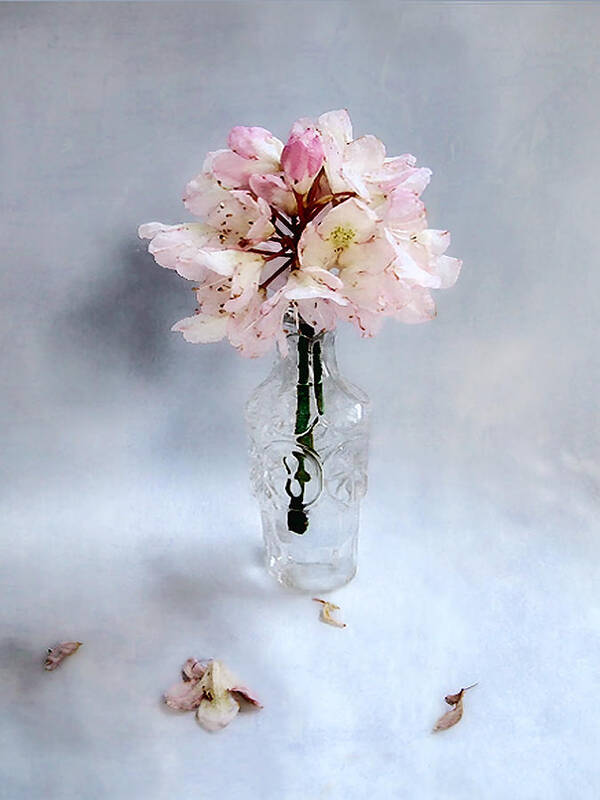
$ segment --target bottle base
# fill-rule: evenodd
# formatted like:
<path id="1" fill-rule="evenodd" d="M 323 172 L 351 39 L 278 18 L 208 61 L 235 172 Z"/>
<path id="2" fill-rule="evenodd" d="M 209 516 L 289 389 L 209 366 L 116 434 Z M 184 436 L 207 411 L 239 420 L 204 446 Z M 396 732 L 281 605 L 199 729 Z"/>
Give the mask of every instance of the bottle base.
<path id="1" fill-rule="evenodd" d="M 309 592 L 314 593 L 330 591 L 341 587 L 350 582 L 356 574 L 357 568 L 354 559 L 346 559 L 338 562 L 334 565 L 326 563 L 300 563 L 272 557 L 267 559 L 267 567 L 269 572 L 279 583 L 287 588 L 300 592 Z"/>

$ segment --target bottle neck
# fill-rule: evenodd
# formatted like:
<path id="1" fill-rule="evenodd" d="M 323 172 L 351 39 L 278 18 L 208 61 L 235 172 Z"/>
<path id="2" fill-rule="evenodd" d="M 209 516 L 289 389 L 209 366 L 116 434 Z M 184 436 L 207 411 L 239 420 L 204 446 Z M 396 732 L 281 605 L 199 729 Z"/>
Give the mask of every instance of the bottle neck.
<path id="1" fill-rule="evenodd" d="M 288 332 L 286 336 L 288 348 L 288 354 L 284 358 L 290 369 L 296 372 L 303 355 L 308 353 L 312 369 L 317 361 L 323 377 L 332 377 L 338 375 L 338 368 L 335 347 L 335 334 L 332 330 L 316 334 L 311 334 L 305 329 Z"/>

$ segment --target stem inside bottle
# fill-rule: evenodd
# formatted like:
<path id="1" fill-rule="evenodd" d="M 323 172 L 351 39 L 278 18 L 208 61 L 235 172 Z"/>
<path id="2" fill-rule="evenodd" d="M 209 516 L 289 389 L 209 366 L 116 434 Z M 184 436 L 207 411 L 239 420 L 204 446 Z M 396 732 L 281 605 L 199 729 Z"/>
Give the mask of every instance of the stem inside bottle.
<path id="1" fill-rule="evenodd" d="M 290 498 L 287 517 L 288 530 L 298 534 L 304 534 L 310 525 L 305 499 L 306 484 L 310 482 L 311 476 L 306 469 L 305 456 L 307 452 L 313 454 L 318 459 L 314 446 L 313 430 L 319 415 L 323 413 L 324 409 L 322 374 L 321 345 L 320 340 L 315 338 L 314 328 L 300 318 L 298 326 L 298 347 L 295 432 L 296 441 L 300 447 L 292 453 L 297 463 L 295 473 L 288 468 L 288 479 L 286 483 L 286 492 Z M 311 425 L 311 394 L 314 395 L 317 418 Z M 298 491 L 295 495 L 292 491 L 292 483 L 296 484 Z"/>

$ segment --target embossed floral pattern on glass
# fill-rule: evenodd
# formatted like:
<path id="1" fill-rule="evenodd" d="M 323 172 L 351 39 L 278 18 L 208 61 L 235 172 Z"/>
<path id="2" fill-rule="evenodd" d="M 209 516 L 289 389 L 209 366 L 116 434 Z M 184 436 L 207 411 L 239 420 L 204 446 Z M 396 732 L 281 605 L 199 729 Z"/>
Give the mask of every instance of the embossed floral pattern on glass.
<path id="1" fill-rule="evenodd" d="M 361 390 L 345 381 L 339 373 L 334 351 L 334 332 L 312 336 L 312 329 L 301 324 L 298 331 L 288 333 L 289 354 L 284 358 L 278 358 L 270 375 L 254 392 L 247 404 L 246 414 L 250 435 L 251 479 L 254 492 L 259 501 L 268 570 L 284 585 L 305 591 L 328 590 L 347 583 L 355 574 L 360 502 L 367 488 L 368 423 L 368 398 Z"/>

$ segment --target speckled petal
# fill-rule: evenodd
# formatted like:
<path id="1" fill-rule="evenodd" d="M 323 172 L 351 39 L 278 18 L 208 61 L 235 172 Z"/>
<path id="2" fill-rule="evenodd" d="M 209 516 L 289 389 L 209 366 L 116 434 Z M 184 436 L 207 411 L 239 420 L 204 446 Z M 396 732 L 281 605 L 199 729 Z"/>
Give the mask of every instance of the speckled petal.
<path id="1" fill-rule="evenodd" d="M 185 340 L 191 343 L 210 343 L 219 341 L 226 335 L 227 327 L 227 315 L 215 316 L 210 316 L 200 313 L 191 317 L 185 318 L 179 321 L 172 326 L 171 330 L 177 332 L 181 332 Z"/>

